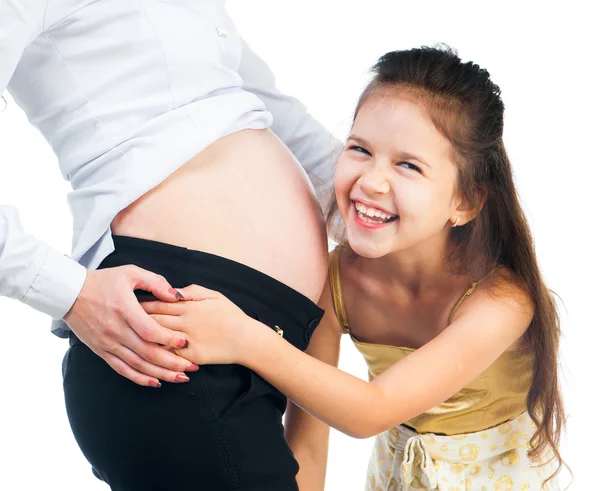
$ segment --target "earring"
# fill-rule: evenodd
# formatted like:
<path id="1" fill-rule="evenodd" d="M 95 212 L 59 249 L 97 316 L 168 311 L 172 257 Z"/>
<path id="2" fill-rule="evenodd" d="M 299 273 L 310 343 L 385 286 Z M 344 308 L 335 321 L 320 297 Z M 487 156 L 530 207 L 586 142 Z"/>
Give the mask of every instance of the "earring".
<path id="1" fill-rule="evenodd" d="M 459 218 L 456 218 L 456 219 L 453 225 L 452 226 L 452 227 L 456 227 L 457 226 L 459 222 Z"/>

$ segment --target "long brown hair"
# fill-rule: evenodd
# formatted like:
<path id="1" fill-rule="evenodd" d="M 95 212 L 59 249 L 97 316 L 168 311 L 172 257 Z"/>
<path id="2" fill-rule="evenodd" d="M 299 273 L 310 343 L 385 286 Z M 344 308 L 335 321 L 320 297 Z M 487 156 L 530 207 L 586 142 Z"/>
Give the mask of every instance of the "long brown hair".
<path id="1" fill-rule="evenodd" d="M 564 464 L 558 448 L 565 421 L 565 414 L 559 386 L 558 367 L 558 350 L 560 334 L 559 315 L 551 292 L 544 284 L 536 258 L 532 236 L 514 184 L 511 167 L 503 141 L 504 104 L 501 99 L 499 87 L 492 82 L 488 71 L 471 62 L 462 62 L 455 52 L 444 46 L 390 52 L 381 57 L 373 68 L 374 77 L 359 99 L 354 118 L 365 101 L 375 93 L 400 93 L 413 98 L 426 107 L 434 125 L 451 142 L 458 171 L 456 191 L 465 202 L 480 210 L 475 218 L 463 226 L 452 228 L 450 234 L 451 251 L 448 262 L 454 272 L 478 279 L 499 266 L 508 269 L 530 298 L 534 308 L 534 317 L 525 335 L 525 340 L 535 355 L 532 385 L 527 396 L 527 409 L 537 428 L 531 440 L 530 457 L 541 460 L 549 446 L 559 464 L 553 478 Z M 330 229 L 341 240 L 336 204 L 333 196 L 327 219 Z"/>

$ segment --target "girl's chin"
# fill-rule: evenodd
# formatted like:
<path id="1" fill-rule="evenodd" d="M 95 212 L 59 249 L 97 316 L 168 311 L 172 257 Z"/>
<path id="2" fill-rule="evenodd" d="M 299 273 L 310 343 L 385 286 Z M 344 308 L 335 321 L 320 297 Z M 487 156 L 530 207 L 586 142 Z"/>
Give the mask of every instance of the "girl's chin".
<path id="1" fill-rule="evenodd" d="M 365 258 L 373 259 L 381 257 L 387 254 L 388 251 L 384 249 L 381 244 L 374 243 L 372 240 L 368 241 L 352 238 L 349 234 L 348 238 L 348 242 L 352 250 L 358 255 Z"/>

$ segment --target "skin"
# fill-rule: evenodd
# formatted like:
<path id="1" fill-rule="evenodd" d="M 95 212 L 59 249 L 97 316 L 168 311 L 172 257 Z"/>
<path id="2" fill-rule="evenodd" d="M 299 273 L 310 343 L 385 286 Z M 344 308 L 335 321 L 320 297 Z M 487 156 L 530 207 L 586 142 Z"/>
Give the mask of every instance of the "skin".
<path id="1" fill-rule="evenodd" d="M 351 261 L 346 253 L 341 256 L 341 269 L 345 303 L 353 335 L 361 341 L 416 349 L 369 383 L 336 369 L 342 332 L 333 310 L 330 290 L 327 284 L 319 301 L 326 313 L 312 339 L 307 354 L 300 352 L 266 326 L 250 318 L 221 294 L 194 285 L 181 290 L 187 301 L 174 304 L 154 301 L 143 306 L 160 325 L 185 333 L 190 346 L 178 352 L 198 364 L 237 363 L 251 368 L 289 397 L 297 407 L 290 406 L 286 433 L 301 465 L 300 484 L 303 490 L 323 489 L 329 425 L 355 438 L 367 438 L 411 419 L 448 399 L 476 378 L 506 351 L 522 348 L 522 338 L 533 317 L 531 301 L 506 271 L 497 271 L 493 289 L 484 282 L 458 309 L 451 324 L 447 325 L 448 313 L 473 279 L 449 274 L 446 267 L 449 230 L 458 217 L 460 225 L 474 218 L 477 210 L 466 208 L 456 193 L 456 171 L 449 142 L 436 130 L 424 108 L 400 92 L 395 96 L 374 95 L 361 107 L 336 169 L 335 186 L 340 213 L 346 225 L 349 244 L 358 257 Z M 354 203 L 363 202 L 400 217 L 376 229 L 358 218 Z"/>

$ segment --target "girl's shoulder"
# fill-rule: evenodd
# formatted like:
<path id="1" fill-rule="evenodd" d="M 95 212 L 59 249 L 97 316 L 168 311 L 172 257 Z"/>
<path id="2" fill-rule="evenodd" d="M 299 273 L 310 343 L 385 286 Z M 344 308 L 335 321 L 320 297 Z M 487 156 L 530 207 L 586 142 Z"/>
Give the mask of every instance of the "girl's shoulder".
<path id="1" fill-rule="evenodd" d="M 520 306 L 528 311 L 533 308 L 533 304 L 532 299 L 524 282 L 517 276 L 515 272 L 504 266 L 499 266 L 490 273 L 478 281 L 475 290 L 479 290 L 480 296 L 510 305 L 516 306 Z"/>
<path id="2" fill-rule="evenodd" d="M 455 312 L 452 320 L 454 322 L 461 318 L 476 316 L 481 319 L 490 318 L 490 316 L 506 318 L 510 323 L 528 327 L 533 319 L 535 308 L 533 300 L 524 283 L 513 271 L 506 267 L 500 266 L 484 277 L 473 283 L 469 293 L 460 304 L 456 306 Z"/>

